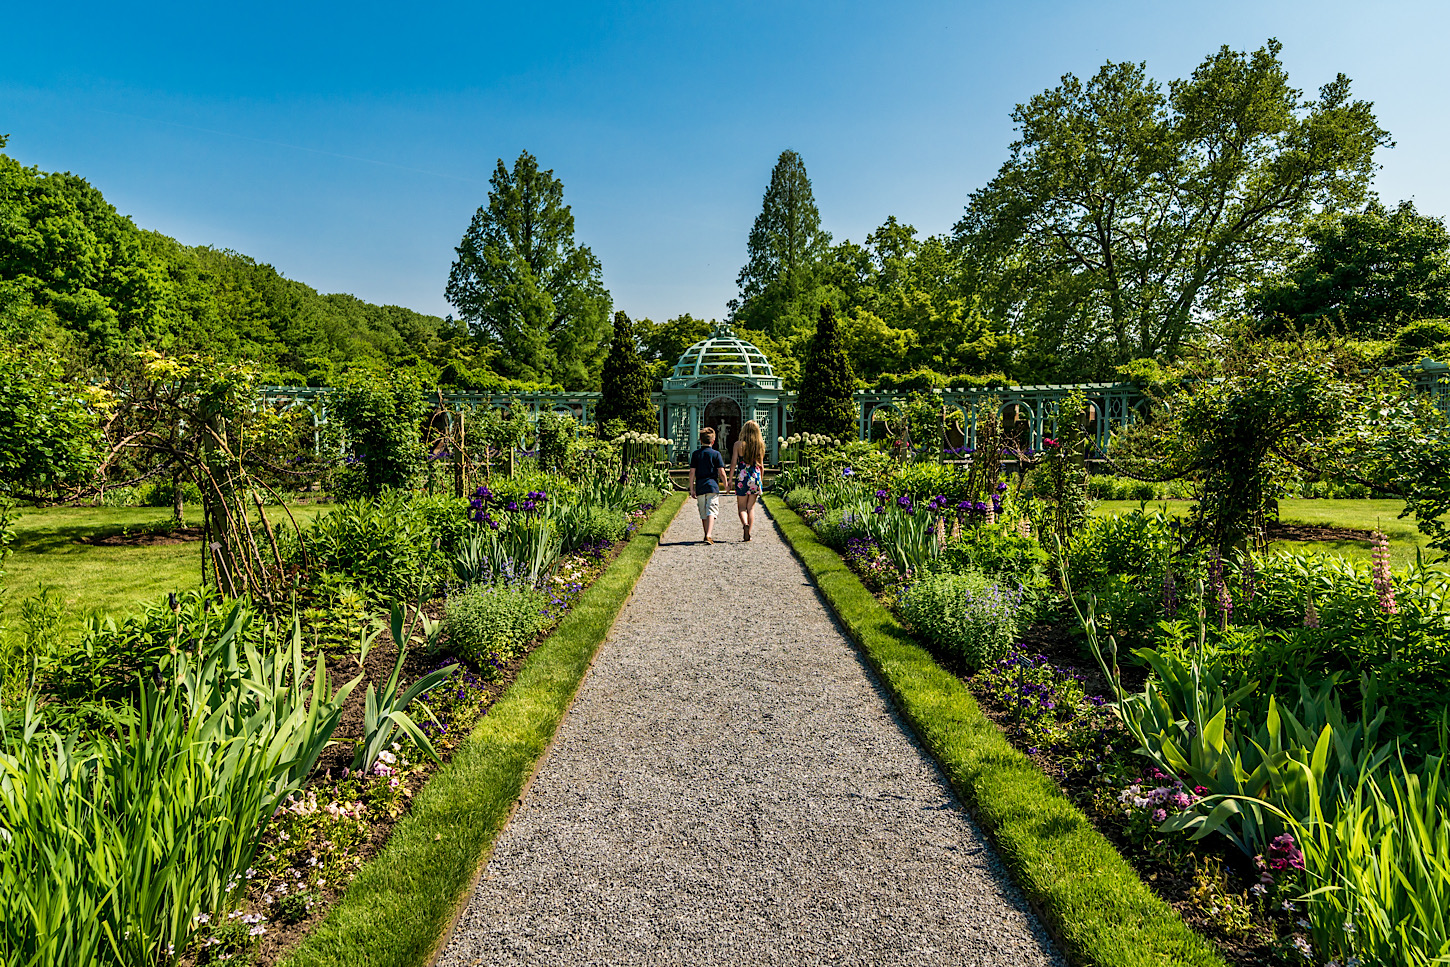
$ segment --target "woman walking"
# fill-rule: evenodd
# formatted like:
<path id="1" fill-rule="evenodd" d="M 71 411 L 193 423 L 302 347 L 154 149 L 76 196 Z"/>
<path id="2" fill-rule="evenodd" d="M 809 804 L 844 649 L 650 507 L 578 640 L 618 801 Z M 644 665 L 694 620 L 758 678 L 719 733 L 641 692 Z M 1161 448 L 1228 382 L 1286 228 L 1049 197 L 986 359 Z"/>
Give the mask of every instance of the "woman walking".
<path id="1" fill-rule="evenodd" d="M 731 477 L 735 484 L 738 513 L 742 524 L 745 541 L 750 541 L 753 524 L 753 514 L 756 503 L 762 491 L 763 469 L 765 450 L 762 433 L 758 423 L 752 419 L 743 426 L 740 437 L 732 449 L 731 466 Z"/>

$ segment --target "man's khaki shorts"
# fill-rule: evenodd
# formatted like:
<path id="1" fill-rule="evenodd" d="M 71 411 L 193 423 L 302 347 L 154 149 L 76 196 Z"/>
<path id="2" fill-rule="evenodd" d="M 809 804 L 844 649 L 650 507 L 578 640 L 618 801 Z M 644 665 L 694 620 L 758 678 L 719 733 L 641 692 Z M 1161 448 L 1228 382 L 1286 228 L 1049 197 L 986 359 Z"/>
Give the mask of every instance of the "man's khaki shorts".
<path id="1" fill-rule="evenodd" d="M 697 503 L 701 520 L 711 517 L 718 517 L 719 509 L 719 494 L 712 492 L 707 493 L 700 493 L 697 497 Z"/>

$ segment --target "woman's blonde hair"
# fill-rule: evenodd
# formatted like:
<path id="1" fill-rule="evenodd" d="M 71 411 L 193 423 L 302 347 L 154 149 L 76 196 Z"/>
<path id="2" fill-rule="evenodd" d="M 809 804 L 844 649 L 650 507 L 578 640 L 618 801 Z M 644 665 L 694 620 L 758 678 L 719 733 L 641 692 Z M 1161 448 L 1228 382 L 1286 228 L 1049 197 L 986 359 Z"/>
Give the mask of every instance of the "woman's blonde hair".
<path id="1" fill-rule="evenodd" d="M 752 420 L 745 423 L 741 431 L 740 439 L 742 443 L 741 459 L 744 464 L 752 466 L 759 465 L 763 466 L 765 457 L 765 448 L 761 428 L 756 421 Z"/>

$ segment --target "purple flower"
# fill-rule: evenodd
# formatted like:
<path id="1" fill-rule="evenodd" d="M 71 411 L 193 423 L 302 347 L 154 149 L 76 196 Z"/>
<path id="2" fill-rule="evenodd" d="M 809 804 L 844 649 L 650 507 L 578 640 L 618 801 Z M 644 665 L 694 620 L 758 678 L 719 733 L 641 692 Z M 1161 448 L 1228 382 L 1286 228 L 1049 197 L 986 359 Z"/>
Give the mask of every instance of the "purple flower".
<path id="1" fill-rule="evenodd" d="M 511 512 L 517 511 L 519 508 L 517 502 L 510 500 L 506 505 L 505 509 Z"/>

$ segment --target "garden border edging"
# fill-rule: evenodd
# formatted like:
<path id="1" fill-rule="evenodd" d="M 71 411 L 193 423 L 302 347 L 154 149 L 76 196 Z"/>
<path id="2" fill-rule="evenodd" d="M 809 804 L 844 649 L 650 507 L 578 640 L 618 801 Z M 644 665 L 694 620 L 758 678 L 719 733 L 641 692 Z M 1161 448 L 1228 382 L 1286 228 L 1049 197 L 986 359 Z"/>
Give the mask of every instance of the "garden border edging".
<path id="1" fill-rule="evenodd" d="M 1007 741 L 996 725 L 983 714 L 965 685 L 933 659 L 860 581 L 835 551 L 821 543 L 813 530 L 779 498 L 765 497 L 770 514 L 785 540 L 809 572 L 843 628 L 873 668 L 903 717 L 942 769 L 952 787 L 993 842 L 998 853 L 1071 963 L 1104 967 L 1145 967 L 1170 964 L 1188 967 L 1224 967 L 1225 962 L 1209 941 L 1192 930 L 1142 879 L 1046 774 Z"/>

